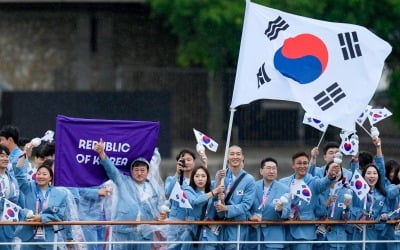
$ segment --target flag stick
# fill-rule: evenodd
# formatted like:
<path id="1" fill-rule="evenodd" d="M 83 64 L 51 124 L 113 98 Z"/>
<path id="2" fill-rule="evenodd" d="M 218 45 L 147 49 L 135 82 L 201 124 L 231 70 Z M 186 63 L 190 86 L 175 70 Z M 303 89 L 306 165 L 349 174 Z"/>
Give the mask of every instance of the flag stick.
<path id="1" fill-rule="evenodd" d="M 227 138 L 225 150 L 224 154 L 223 165 L 223 170 L 226 170 L 227 166 L 227 159 L 230 142 L 232 128 L 234 113 L 236 110 L 233 108 L 231 108 L 230 111 L 230 116 L 228 129 L 227 134 Z M 225 177 L 224 176 L 221 180 L 221 183 L 223 186 Z M 221 204 L 222 202 L 222 200 L 218 200 L 218 203 Z"/>
<path id="2" fill-rule="evenodd" d="M 357 123 L 361 128 L 363 128 L 366 133 L 371 137 L 372 137 L 369 131 L 362 125 Z"/>
<path id="3" fill-rule="evenodd" d="M 323 140 L 325 133 L 326 135 L 326 129 L 322 134 L 320 139 L 317 145 L 317 147 L 318 149 L 320 145 L 322 141 L 322 138 Z"/>
<path id="4" fill-rule="evenodd" d="M 233 107 L 231 110 L 230 108 L 230 116 L 228 129 L 227 134 L 227 138 L 225 150 L 223 164 L 223 170 L 226 170 L 227 166 L 227 159 L 228 153 L 230 142 L 232 128 L 234 113 L 236 111 Z M 222 178 L 222 184 L 224 180 Z"/>

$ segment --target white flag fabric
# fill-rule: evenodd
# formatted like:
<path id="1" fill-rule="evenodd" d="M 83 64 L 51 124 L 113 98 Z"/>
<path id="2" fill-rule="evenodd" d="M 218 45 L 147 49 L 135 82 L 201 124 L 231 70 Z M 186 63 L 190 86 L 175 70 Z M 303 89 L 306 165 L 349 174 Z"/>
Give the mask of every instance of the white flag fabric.
<path id="1" fill-rule="evenodd" d="M 17 205 L 7 199 L 4 198 L 4 205 L 3 212 L 2 216 L 1 221 L 12 221 L 14 222 L 19 221 L 18 215 L 21 208 Z"/>
<path id="2" fill-rule="evenodd" d="M 371 125 L 373 125 L 378 122 L 379 122 L 384 119 L 392 115 L 392 113 L 388 110 L 385 108 L 381 108 L 383 109 L 370 109 L 368 115 L 368 119 Z"/>
<path id="3" fill-rule="evenodd" d="M 292 101 L 300 103 L 306 112 L 330 125 L 349 130 L 354 129 L 356 119 L 365 108 L 371 99 L 376 89 L 382 73 L 384 61 L 391 51 L 391 46 L 364 27 L 356 25 L 322 21 L 295 15 L 262 6 L 246 0 L 246 8 L 239 57 L 233 94 L 231 108 L 261 99 L 272 99 Z"/>
<path id="4" fill-rule="evenodd" d="M 325 132 L 327 130 L 328 126 L 328 124 L 326 124 L 320 120 L 315 118 L 313 118 L 306 113 L 305 112 L 303 119 L 303 123 L 307 125 L 309 125 L 323 132 Z"/>
<path id="5" fill-rule="evenodd" d="M 357 124 L 358 123 L 361 127 L 365 121 L 368 117 L 369 112 L 372 107 L 371 105 L 367 105 L 367 106 L 364 110 L 359 116 L 356 120 Z"/>
<path id="6" fill-rule="evenodd" d="M 194 134 L 196 138 L 198 144 L 201 144 L 205 146 L 210 150 L 214 152 L 216 152 L 218 148 L 218 143 L 208 136 L 201 132 L 193 128 Z"/>
<path id="7" fill-rule="evenodd" d="M 179 183 L 176 182 L 169 198 L 178 202 L 180 207 L 183 208 L 189 208 L 191 209 L 192 207 L 186 195 L 182 190 L 179 184 Z"/>
<path id="8" fill-rule="evenodd" d="M 355 172 L 350 182 L 350 187 L 356 194 L 361 201 L 368 193 L 370 189 L 369 185 L 367 183 L 359 171 L 355 171 Z"/>
<path id="9" fill-rule="evenodd" d="M 310 203 L 312 197 L 312 193 L 310 188 L 308 186 L 303 180 L 299 181 L 294 179 L 292 183 L 291 184 L 290 191 L 292 195 L 296 196 L 305 201 L 309 203 Z"/>

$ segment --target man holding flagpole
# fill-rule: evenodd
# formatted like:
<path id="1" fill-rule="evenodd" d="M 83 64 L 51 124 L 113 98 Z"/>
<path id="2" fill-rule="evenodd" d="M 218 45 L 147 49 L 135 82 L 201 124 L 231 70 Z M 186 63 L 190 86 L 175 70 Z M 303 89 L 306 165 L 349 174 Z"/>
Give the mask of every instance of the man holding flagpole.
<path id="1" fill-rule="evenodd" d="M 252 205 L 256 189 L 255 188 L 255 181 L 253 176 L 244 170 L 244 155 L 241 148 L 238 146 L 234 145 L 229 148 L 228 155 L 228 168 L 226 172 L 226 176 L 223 183 L 225 188 L 221 196 L 223 196 L 223 200 L 215 205 L 218 217 L 217 219 L 222 219 L 230 221 L 246 221 L 250 219 L 250 209 Z M 236 241 L 238 238 L 238 229 L 237 225 L 227 225 L 222 227 L 222 232 L 218 234 L 220 235 L 222 241 Z M 248 225 L 240 225 L 240 233 L 239 240 L 243 241 L 247 240 L 248 234 Z M 236 249 L 236 244 L 229 244 L 221 246 L 225 249 Z M 239 249 L 245 249 L 245 245 Z"/>

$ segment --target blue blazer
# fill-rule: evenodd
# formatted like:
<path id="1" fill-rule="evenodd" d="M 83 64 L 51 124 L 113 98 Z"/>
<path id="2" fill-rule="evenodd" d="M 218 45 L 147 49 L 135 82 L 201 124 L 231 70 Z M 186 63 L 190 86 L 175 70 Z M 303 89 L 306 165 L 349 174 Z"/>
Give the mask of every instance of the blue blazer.
<path id="1" fill-rule="evenodd" d="M 264 206 L 260 207 L 262 203 L 264 188 L 264 182 L 262 178 L 255 183 L 255 194 L 254 201 L 251 208 L 251 212 L 252 214 L 261 212 L 263 221 L 268 220 L 285 220 L 289 217 L 290 211 L 290 202 L 286 203 L 282 211 L 280 212 L 275 211 L 275 205 L 284 194 L 290 192 L 289 188 L 285 185 L 277 181 L 273 181 L 268 192 L 268 197 L 266 202 Z M 285 241 L 285 229 L 283 225 L 262 225 L 256 228 L 257 237 L 251 237 L 261 241 L 262 240 L 266 241 L 268 240 L 281 241 Z M 285 246 L 282 244 L 274 244 L 274 247 L 278 248 L 282 248 Z"/>
<path id="2" fill-rule="evenodd" d="M 325 190 L 324 192 L 319 195 L 319 208 L 320 212 L 319 216 L 327 217 L 330 220 L 343 220 L 347 217 L 349 221 L 351 216 L 351 211 L 352 203 L 344 212 L 344 196 L 349 188 L 343 187 L 336 190 L 334 194 L 338 195 L 337 196 L 336 202 L 328 207 L 325 206 L 325 203 L 328 199 L 330 195 L 330 189 Z M 336 225 L 330 225 L 331 230 L 327 232 L 326 236 L 329 241 L 342 241 L 347 240 L 348 235 L 347 234 L 346 229 L 348 226 L 341 224 Z M 340 246 L 344 248 L 345 244 L 340 244 L 336 243 L 330 245 L 332 247 Z M 354 197 L 356 194 L 353 194 Z M 332 215 L 333 210 L 333 217 Z"/>
<path id="3" fill-rule="evenodd" d="M 292 204 L 298 206 L 299 210 L 299 220 L 316 220 L 315 211 L 316 207 L 318 203 L 318 195 L 328 188 L 332 182 L 326 175 L 324 178 L 315 177 L 310 174 L 307 174 L 304 179 L 304 182 L 307 184 L 311 191 L 312 195 L 310 202 L 302 201 L 297 197 L 292 198 Z M 313 240 L 316 238 L 315 229 L 315 225 L 289 225 L 290 230 L 290 234 L 294 239 Z M 283 178 L 280 181 L 285 185 L 290 188 L 291 183 L 294 179 L 295 175 L 293 175 Z"/>
<path id="4" fill-rule="evenodd" d="M 41 217 L 41 222 L 44 223 L 52 221 L 61 221 L 66 220 L 67 194 L 64 190 L 50 186 L 48 187 L 45 196 L 40 190 L 38 193 L 38 186 L 34 180 L 28 181 L 26 174 L 26 165 L 20 168 L 16 167 L 14 169 L 16 177 L 19 183 L 21 192 L 25 195 L 25 208 L 30 210 L 35 211 L 38 198 L 41 204 L 47 203 L 47 207 L 40 211 Z M 17 229 L 16 234 L 23 241 L 33 241 L 35 234 L 35 227 L 31 226 L 22 226 Z M 54 226 L 44 226 L 45 234 L 45 242 L 54 241 Z M 22 219 L 26 220 L 25 215 L 22 215 Z"/>
<path id="5" fill-rule="evenodd" d="M 226 204 L 228 206 L 228 210 L 224 212 L 219 212 L 218 215 L 219 218 L 224 218 L 231 221 L 247 221 L 250 217 L 250 209 L 253 203 L 255 192 L 255 182 L 254 177 L 246 172 L 245 170 L 241 169 L 235 178 L 237 178 L 243 173 L 247 173 L 244 177 L 233 191 L 232 195 Z M 222 234 L 219 235 L 223 240 L 228 241 L 232 241 L 237 239 L 237 232 L 238 228 L 235 224 L 234 226 L 224 226 L 222 229 Z M 248 237 L 248 226 L 243 225 L 240 229 L 240 240 L 246 240 Z M 227 195 L 227 189 L 232 173 L 230 169 L 228 169 L 226 176 L 224 179 L 225 195 Z"/>
<path id="6" fill-rule="evenodd" d="M 190 209 L 189 212 L 188 220 L 191 220 L 200 221 L 201 219 L 202 214 L 203 216 L 202 220 L 206 220 L 208 216 L 207 217 L 208 212 L 213 205 L 213 198 L 209 198 L 208 195 L 203 192 L 198 190 L 194 190 L 191 186 L 186 186 L 183 190 L 187 196 L 190 203 L 193 209 Z M 194 236 L 195 235 L 199 235 L 200 240 L 202 238 L 197 229 L 204 228 L 203 233 L 203 237 L 204 235 L 204 230 L 207 229 L 206 226 L 196 225 L 190 226 Z"/>
<path id="7" fill-rule="evenodd" d="M 255 192 L 255 182 L 254 177 L 245 171 L 246 170 L 241 169 L 236 177 L 238 178 L 242 173 L 246 173 L 245 177 L 244 177 L 236 187 L 232 194 L 232 195 L 227 203 L 228 207 L 228 211 L 224 212 L 224 217 L 229 220 L 236 221 L 244 221 L 250 219 L 250 209 L 252 205 Z M 229 175 L 232 175 L 232 172 L 228 169 L 226 176 L 228 176 L 224 178 L 225 194 L 227 196 L 227 188 L 229 184 Z M 230 184 L 233 185 L 233 183 Z"/>

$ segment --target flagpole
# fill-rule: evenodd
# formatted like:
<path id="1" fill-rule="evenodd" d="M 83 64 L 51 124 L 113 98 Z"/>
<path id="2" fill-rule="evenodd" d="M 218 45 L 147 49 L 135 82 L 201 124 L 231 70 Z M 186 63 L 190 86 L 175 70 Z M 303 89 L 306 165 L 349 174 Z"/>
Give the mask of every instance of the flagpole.
<path id="1" fill-rule="evenodd" d="M 230 116 L 228 129 L 227 134 L 227 138 L 225 150 L 223 164 L 223 170 L 226 170 L 227 166 L 227 162 L 228 150 L 229 150 L 231 134 L 233 121 L 234 113 L 237 110 L 233 108 L 231 108 L 230 111 Z M 224 183 L 224 179 L 223 178 L 221 182 Z"/>
<path id="2" fill-rule="evenodd" d="M 230 142 L 232 128 L 234 113 L 237 110 L 233 108 L 231 108 L 230 111 L 230 116 L 228 129 L 227 134 L 226 146 L 225 149 L 223 163 L 223 170 L 226 170 L 227 166 L 227 159 Z M 225 178 L 224 176 L 221 180 L 220 184 L 224 185 L 224 178 Z M 218 203 L 221 204 L 222 202 L 222 200 L 218 200 Z"/>
<path id="3" fill-rule="evenodd" d="M 322 134 L 320 139 L 317 145 L 317 147 L 318 149 L 321 143 L 323 138 L 324 138 L 326 131 L 326 129 Z"/>

